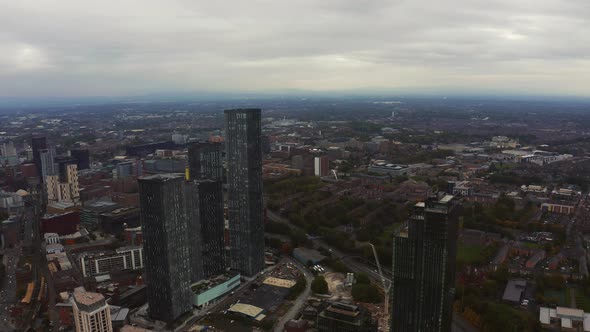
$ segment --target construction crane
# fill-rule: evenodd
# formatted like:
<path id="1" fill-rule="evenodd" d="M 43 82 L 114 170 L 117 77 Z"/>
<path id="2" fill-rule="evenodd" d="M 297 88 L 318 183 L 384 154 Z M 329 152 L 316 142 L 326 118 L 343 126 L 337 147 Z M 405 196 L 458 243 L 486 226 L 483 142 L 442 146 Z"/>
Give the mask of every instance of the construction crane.
<path id="1" fill-rule="evenodd" d="M 382 326 L 384 331 L 389 331 L 389 293 L 392 286 L 392 282 L 386 279 L 382 271 L 381 267 L 375 246 L 371 243 L 369 243 L 372 249 L 374 255 L 382 285 L 384 292 L 384 306 L 381 326 Z"/>
<path id="2" fill-rule="evenodd" d="M 334 170 L 331 170 L 332 173 L 336 181 L 337 179 L 338 181 L 337 171 L 333 169 Z"/>

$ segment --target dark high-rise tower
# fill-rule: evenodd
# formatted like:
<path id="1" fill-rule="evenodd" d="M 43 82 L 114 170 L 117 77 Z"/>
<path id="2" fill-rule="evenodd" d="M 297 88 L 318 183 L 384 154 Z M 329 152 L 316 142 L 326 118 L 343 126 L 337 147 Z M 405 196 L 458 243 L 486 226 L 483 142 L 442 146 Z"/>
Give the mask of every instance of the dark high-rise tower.
<path id="1" fill-rule="evenodd" d="M 192 182 L 185 182 L 184 185 L 185 189 L 184 194 L 185 209 L 188 226 L 188 242 L 186 245 L 189 249 L 189 256 L 191 272 L 191 282 L 197 282 L 203 278 L 203 262 L 201 232 L 201 210 L 199 194 L 199 187 L 198 183 Z"/>
<path id="2" fill-rule="evenodd" d="M 193 262 L 198 270 L 202 272 L 202 276 L 209 277 L 223 273 L 225 269 L 224 252 L 224 229 L 222 175 L 223 170 L 221 162 L 221 143 L 194 143 L 189 146 L 189 177 L 194 188 L 193 196 L 197 205 L 198 203 L 196 223 L 192 225 L 200 230 L 200 241 L 193 241 Z"/>
<path id="3" fill-rule="evenodd" d="M 40 178 L 42 179 L 42 167 L 40 155 L 40 151 L 48 148 L 46 138 L 44 137 L 33 137 L 32 140 L 31 145 L 33 153 L 33 159 L 37 169 L 37 173 Z"/>
<path id="4" fill-rule="evenodd" d="M 73 149 L 71 150 L 70 151 L 70 155 L 74 158 L 76 159 L 77 167 L 78 170 L 90 169 L 90 165 L 89 150 L 85 149 Z"/>
<path id="5" fill-rule="evenodd" d="M 228 190 L 228 207 L 231 268 L 247 276 L 252 276 L 264 269 L 264 234 L 263 211 L 262 170 L 261 123 L 261 109 L 236 109 L 225 111 L 226 135 L 226 155 L 228 170 L 227 174 Z"/>
<path id="6" fill-rule="evenodd" d="M 66 179 L 67 175 L 66 174 L 66 170 L 68 165 L 77 165 L 77 161 L 74 157 L 70 156 L 58 156 L 54 157 L 54 162 L 57 167 L 57 174 L 59 175 L 60 181 L 64 182 L 68 181 Z"/>
<path id="7" fill-rule="evenodd" d="M 199 243 L 202 257 L 202 269 L 204 277 L 209 277 L 221 274 L 225 271 L 224 246 L 225 248 L 225 231 L 223 213 L 223 194 L 221 181 L 205 180 L 198 180 L 193 183 L 197 186 L 198 206 L 198 218 L 200 229 L 200 239 Z"/>
<path id="8" fill-rule="evenodd" d="M 40 181 L 45 182 L 45 177 L 52 175 L 58 175 L 58 166 L 55 162 L 55 154 L 53 148 L 49 148 L 38 151 L 40 163 L 40 171 L 39 175 L 42 180 Z"/>
<path id="9" fill-rule="evenodd" d="M 189 242 L 191 238 L 186 195 L 185 181 L 183 175 L 169 174 L 160 174 L 138 179 L 140 196 L 140 215 L 142 227 L 149 312 L 151 318 L 168 322 L 172 321 L 192 308 L 191 303 L 192 295 L 190 289 L 193 274 L 190 256 L 191 251 Z"/>
<path id="10" fill-rule="evenodd" d="M 391 332 L 416 332 L 420 331 L 451 332 L 452 308 L 455 292 L 454 284 L 455 280 L 456 247 L 457 233 L 457 221 L 460 210 L 460 203 L 454 196 L 446 195 L 440 199 L 432 198 L 416 205 L 407 225 L 402 226 L 394 236 L 393 247 L 393 263 L 392 270 L 393 276 L 392 293 Z"/>
<path id="11" fill-rule="evenodd" d="M 189 176 L 191 180 L 206 179 L 217 180 L 222 181 L 223 171 L 221 160 L 221 143 L 208 143 L 194 143 L 190 145 L 188 154 L 189 160 Z"/>

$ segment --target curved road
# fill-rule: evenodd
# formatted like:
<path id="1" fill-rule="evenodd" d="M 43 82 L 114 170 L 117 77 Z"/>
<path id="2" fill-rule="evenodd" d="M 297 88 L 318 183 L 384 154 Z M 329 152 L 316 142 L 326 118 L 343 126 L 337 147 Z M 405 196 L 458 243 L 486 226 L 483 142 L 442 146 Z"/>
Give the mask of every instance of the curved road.
<path id="1" fill-rule="evenodd" d="M 274 332 L 284 332 L 284 325 L 290 320 L 295 318 L 298 313 L 302 310 L 306 300 L 309 296 L 311 292 L 311 284 L 313 280 L 311 273 L 308 272 L 306 268 L 294 260 L 289 258 L 288 260 L 303 274 L 306 280 L 306 288 L 302 294 L 297 298 L 287 313 L 280 318 L 275 327 Z"/>

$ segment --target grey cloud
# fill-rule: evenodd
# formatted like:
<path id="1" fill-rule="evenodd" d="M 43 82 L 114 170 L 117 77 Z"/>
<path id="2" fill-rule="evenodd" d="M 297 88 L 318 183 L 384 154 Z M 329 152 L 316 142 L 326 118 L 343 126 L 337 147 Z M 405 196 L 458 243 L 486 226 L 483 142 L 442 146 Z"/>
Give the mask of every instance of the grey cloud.
<path id="1" fill-rule="evenodd" d="M 0 95 L 10 96 L 67 95 L 121 95 L 174 90 L 246 90 L 289 89 L 330 90 L 374 87 L 381 88 L 439 88 L 443 90 L 473 88 L 501 90 L 508 89 L 531 93 L 590 95 L 590 84 L 579 84 L 590 77 L 590 3 L 586 0 L 498 0 L 494 1 L 468 0 L 429 1 L 423 0 L 256 0 L 248 1 L 130 0 L 90 2 L 70 0 L 0 0 Z"/>

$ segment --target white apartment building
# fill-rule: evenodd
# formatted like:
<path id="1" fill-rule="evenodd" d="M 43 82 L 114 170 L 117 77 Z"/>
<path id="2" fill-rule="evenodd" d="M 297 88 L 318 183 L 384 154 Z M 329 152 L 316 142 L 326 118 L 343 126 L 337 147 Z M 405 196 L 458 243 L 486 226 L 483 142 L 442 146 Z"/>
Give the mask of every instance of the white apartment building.
<path id="1" fill-rule="evenodd" d="M 140 246 L 130 246 L 117 249 L 115 252 L 104 253 L 99 253 L 83 255 L 79 256 L 80 268 L 84 277 L 92 276 L 110 273 L 111 271 L 128 270 L 128 269 L 133 270 L 141 269 L 144 267 L 143 252 L 143 248 Z"/>
<path id="2" fill-rule="evenodd" d="M 66 165 L 65 176 L 65 182 L 60 182 L 60 178 L 59 175 L 51 175 L 45 177 L 46 181 L 47 196 L 49 202 L 67 202 L 78 203 L 80 198 L 77 165 L 73 164 Z"/>
<path id="3" fill-rule="evenodd" d="M 113 331 L 111 319 L 110 308 L 102 294 L 82 291 L 76 291 L 73 296 L 73 312 L 76 332 L 111 332 Z"/>

